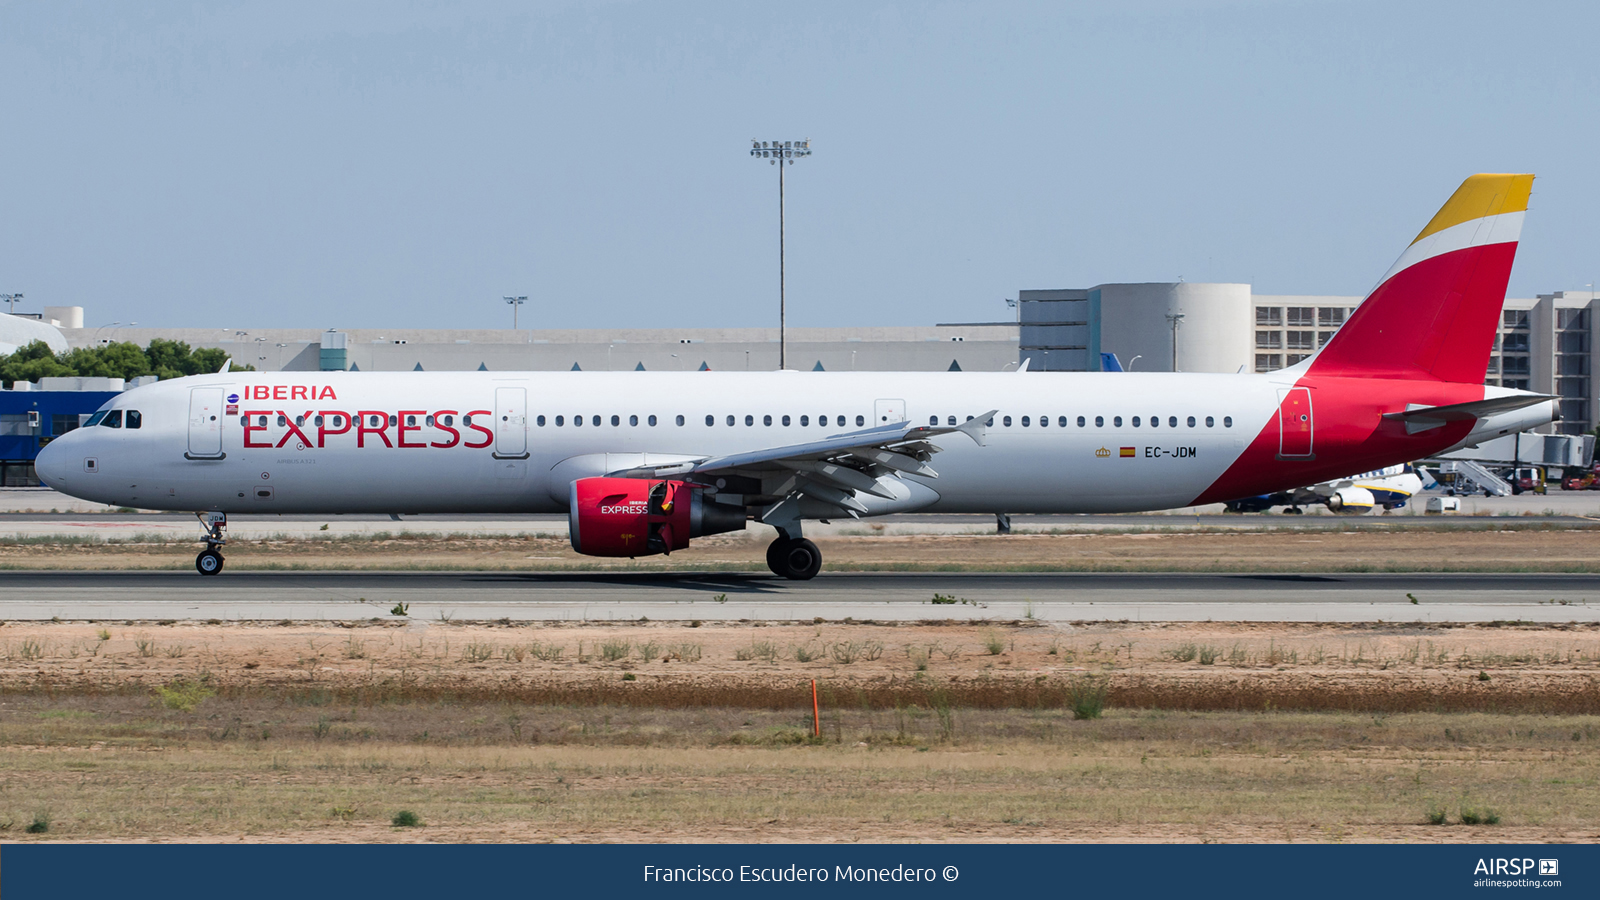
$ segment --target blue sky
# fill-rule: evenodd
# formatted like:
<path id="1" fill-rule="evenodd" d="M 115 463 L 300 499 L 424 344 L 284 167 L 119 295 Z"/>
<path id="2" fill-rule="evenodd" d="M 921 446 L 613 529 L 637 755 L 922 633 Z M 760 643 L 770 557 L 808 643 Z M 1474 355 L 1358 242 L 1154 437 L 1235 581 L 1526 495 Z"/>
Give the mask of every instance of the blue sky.
<path id="1" fill-rule="evenodd" d="M 90 324 L 229 327 L 508 327 L 504 293 L 529 294 L 522 321 L 545 327 L 755 326 L 775 323 L 777 284 L 776 171 L 747 157 L 749 139 L 813 139 L 816 154 L 787 170 L 790 323 L 807 327 L 999 320 L 1017 290 L 1125 281 L 1251 281 L 1258 293 L 1364 294 L 1466 174 L 1526 170 L 1539 175 L 1510 292 L 1519 297 L 1600 282 L 1599 17 L 1594 4 L 1233 2 L 1001 3 L 295 3 L 279 3 L 0 3 L 0 291 L 25 291 L 28 305 L 85 305 Z"/>

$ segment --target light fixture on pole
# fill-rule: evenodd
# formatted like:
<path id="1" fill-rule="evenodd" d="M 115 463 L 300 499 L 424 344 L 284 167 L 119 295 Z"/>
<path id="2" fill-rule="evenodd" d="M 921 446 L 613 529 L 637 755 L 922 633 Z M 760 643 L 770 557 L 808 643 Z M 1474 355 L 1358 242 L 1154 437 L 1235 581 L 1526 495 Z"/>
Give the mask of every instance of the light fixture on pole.
<path id="1" fill-rule="evenodd" d="M 9 313 L 14 315 L 15 310 L 14 308 L 17 301 L 24 299 L 23 293 L 8 293 L 6 294 L 0 294 L 0 300 L 9 304 Z"/>
<path id="2" fill-rule="evenodd" d="M 786 306 L 785 283 L 785 226 L 784 203 L 784 169 L 798 159 L 812 154 L 808 139 L 801 141 L 752 141 L 750 156 L 769 160 L 769 164 L 777 165 L 779 174 L 780 226 L 780 370 L 786 368 Z"/>
<path id="3" fill-rule="evenodd" d="M 514 319 L 513 330 L 517 330 L 518 316 L 519 307 L 527 301 L 528 297 L 524 296 L 503 296 L 504 301 L 513 307 Z"/>
<path id="4" fill-rule="evenodd" d="M 1166 314 L 1165 318 L 1170 324 L 1172 336 L 1172 372 L 1179 372 L 1178 363 L 1176 341 L 1176 333 L 1181 322 L 1185 318 L 1185 314 Z"/>

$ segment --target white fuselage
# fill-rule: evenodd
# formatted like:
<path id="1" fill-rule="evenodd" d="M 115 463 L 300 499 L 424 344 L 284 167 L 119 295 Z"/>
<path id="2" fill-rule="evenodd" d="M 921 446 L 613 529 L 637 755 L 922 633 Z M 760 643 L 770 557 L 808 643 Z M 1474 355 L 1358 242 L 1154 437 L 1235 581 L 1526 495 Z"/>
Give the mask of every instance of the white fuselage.
<path id="1" fill-rule="evenodd" d="M 1206 490 L 1277 416 L 1281 390 L 1294 376 L 1126 373 L 540 373 L 287 373 L 196 376 L 130 390 L 105 407 L 140 412 L 141 428 L 86 427 L 62 436 L 41 453 L 38 472 L 47 483 L 76 497 L 139 508 L 261 513 L 554 513 L 566 511 L 572 480 L 675 457 L 704 458 L 811 441 L 896 419 L 944 424 L 998 408 L 983 447 L 961 435 L 941 435 L 932 465 L 940 477 L 904 476 L 919 488 L 911 501 L 874 506 L 871 511 L 1062 513 L 1152 510 L 1185 506 Z M 360 417 L 360 427 L 336 428 L 339 417 Z M 211 425 L 203 408 L 207 397 L 218 398 Z"/>

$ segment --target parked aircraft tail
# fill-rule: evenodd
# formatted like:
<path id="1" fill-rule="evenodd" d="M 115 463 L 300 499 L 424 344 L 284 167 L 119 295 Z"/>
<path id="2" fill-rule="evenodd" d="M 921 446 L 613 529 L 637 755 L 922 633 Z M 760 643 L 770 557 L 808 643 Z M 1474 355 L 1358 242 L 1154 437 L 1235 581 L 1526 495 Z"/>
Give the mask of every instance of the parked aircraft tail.
<path id="1" fill-rule="evenodd" d="M 1530 174 L 1477 174 L 1465 180 L 1333 338 L 1309 362 L 1308 375 L 1383 377 L 1471 384 L 1483 382 L 1534 177 Z"/>

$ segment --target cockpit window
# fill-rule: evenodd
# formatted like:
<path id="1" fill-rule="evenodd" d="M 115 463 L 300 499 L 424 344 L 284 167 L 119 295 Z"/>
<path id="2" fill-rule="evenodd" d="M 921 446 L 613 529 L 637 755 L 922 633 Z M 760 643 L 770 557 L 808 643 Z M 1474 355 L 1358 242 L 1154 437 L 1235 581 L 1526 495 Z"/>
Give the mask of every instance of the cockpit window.
<path id="1" fill-rule="evenodd" d="M 85 423 L 83 427 L 88 427 L 100 424 L 101 420 L 105 418 L 107 411 L 102 410 L 94 413 Z"/>
<path id="2" fill-rule="evenodd" d="M 127 410 L 125 413 L 125 427 L 128 429 L 139 429 L 142 425 L 142 416 L 140 412 L 136 410 Z"/>
<path id="3" fill-rule="evenodd" d="M 119 428 L 122 426 L 122 410 L 116 409 L 107 412 L 99 424 L 104 427 Z"/>

